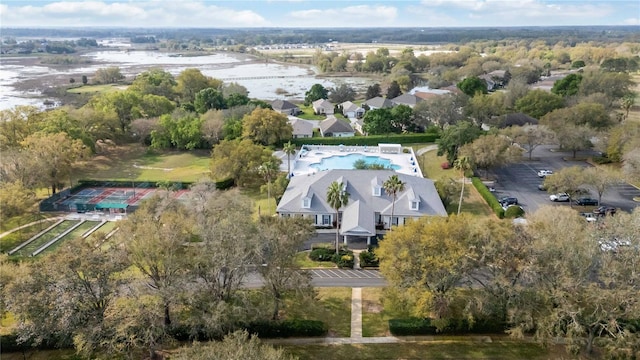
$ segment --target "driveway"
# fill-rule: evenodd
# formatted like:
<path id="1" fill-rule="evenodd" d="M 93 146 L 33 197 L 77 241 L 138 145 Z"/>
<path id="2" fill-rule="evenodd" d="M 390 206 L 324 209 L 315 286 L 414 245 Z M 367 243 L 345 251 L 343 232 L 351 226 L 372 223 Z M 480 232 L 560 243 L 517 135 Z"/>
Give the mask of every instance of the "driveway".
<path id="1" fill-rule="evenodd" d="M 533 151 L 534 160 L 526 160 L 495 170 L 493 173 L 497 180 L 494 185 L 496 197 L 511 196 L 518 198 L 519 204 L 528 212 L 534 212 L 543 205 L 564 206 L 569 206 L 568 203 L 554 203 L 549 200 L 549 193 L 538 190 L 538 185 L 542 183 L 544 179 L 537 177 L 537 171 L 544 169 L 557 171 L 565 167 L 574 166 L 588 167 L 592 166 L 584 161 L 571 161 L 572 153 L 555 151 L 557 146 L 541 146 Z M 640 204 L 633 201 L 633 197 L 640 196 L 640 190 L 628 184 L 624 183 L 608 189 L 603 196 L 601 204 L 615 207 L 628 212 Z M 593 152 L 578 152 L 577 157 L 592 156 Z M 597 194 L 593 192 L 591 196 L 597 199 Z"/>

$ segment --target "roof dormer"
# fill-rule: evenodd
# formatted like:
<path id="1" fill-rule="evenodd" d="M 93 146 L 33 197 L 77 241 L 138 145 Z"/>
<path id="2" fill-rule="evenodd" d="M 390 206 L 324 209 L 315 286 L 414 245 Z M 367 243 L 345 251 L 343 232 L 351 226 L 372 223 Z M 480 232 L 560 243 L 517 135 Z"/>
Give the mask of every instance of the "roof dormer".
<path id="1" fill-rule="evenodd" d="M 372 196 L 374 196 L 378 197 L 382 196 L 382 183 L 378 177 L 374 177 L 371 181 Z"/>

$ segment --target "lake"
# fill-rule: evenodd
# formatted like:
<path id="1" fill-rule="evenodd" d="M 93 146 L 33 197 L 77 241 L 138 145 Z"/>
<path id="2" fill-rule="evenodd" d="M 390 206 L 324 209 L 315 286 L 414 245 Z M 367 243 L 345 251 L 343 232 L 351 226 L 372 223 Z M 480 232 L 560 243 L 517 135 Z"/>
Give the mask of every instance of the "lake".
<path id="1" fill-rule="evenodd" d="M 130 79 L 149 68 L 160 67 L 176 76 L 186 68 L 199 68 L 203 74 L 229 82 L 236 82 L 248 88 L 250 97 L 265 100 L 285 99 L 294 100 L 303 100 L 305 92 L 314 84 L 319 83 L 328 88 L 337 86 L 343 83 L 349 84 L 359 92 L 364 92 L 368 86 L 374 83 L 371 79 L 354 77 L 323 79 L 317 78 L 318 72 L 315 68 L 263 61 L 243 54 L 219 53 L 203 56 L 182 56 L 176 54 L 152 51 L 136 51 L 113 50 L 91 52 L 80 56 L 93 60 L 91 64 L 81 64 L 76 66 L 64 67 L 42 64 L 29 64 L 35 62 L 27 57 L 4 57 L 0 59 L 0 110 L 11 108 L 17 105 L 32 105 L 41 106 L 44 100 L 42 92 L 45 88 L 68 84 L 70 76 L 79 82 L 83 74 L 91 78 L 97 69 L 112 66 L 120 67 L 122 73 Z M 27 83 L 32 85 L 22 85 L 17 88 L 17 83 Z"/>

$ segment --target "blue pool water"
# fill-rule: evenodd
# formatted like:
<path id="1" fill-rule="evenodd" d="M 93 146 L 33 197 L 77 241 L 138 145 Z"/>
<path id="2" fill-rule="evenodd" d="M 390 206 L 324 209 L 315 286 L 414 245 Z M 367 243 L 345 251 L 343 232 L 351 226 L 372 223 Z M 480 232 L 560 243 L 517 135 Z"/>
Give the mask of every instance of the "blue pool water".
<path id="1" fill-rule="evenodd" d="M 315 163 L 308 165 L 311 167 L 319 170 L 340 169 L 353 169 L 353 164 L 358 160 L 362 159 L 368 164 L 381 164 L 387 168 L 397 170 L 401 167 L 393 164 L 389 159 L 384 159 L 377 156 L 364 155 L 360 154 L 349 154 L 342 156 L 333 156 L 325 158 L 319 163 Z"/>

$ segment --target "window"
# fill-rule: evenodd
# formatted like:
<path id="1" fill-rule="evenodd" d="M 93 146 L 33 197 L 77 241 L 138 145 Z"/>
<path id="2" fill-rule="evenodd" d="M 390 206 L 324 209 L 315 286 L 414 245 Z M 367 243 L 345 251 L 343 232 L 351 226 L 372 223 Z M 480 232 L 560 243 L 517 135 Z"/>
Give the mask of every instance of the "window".
<path id="1" fill-rule="evenodd" d="M 304 208 L 308 208 L 306 209 L 310 208 L 311 203 L 311 199 L 307 197 L 305 197 L 304 199 L 303 197 L 303 202 L 302 207 Z"/>
<path id="2" fill-rule="evenodd" d="M 329 225 L 331 222 L 331 216 L 329 215 L 322 215 L 322 224 L 325 225 Z"/>
<path id="3" fill-rule="evenodd" d="M 375 196 L 381 196 L 381 190 L 382 188 L 380 186 L 376 185 L 373 187 L 373 191 L 372 195 Z"/>
<path id="4" fill-rule="evenodd" d="M 419 201 L 417 200 L 412 200 L 411 203 L 411 210 L 418 210 L 419 208 Z"/>

